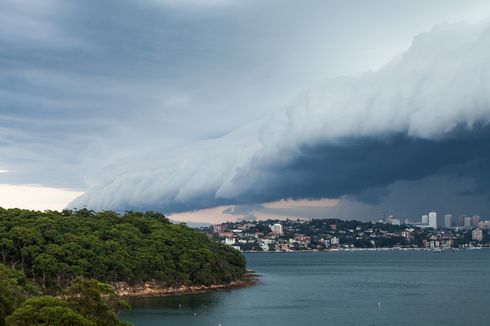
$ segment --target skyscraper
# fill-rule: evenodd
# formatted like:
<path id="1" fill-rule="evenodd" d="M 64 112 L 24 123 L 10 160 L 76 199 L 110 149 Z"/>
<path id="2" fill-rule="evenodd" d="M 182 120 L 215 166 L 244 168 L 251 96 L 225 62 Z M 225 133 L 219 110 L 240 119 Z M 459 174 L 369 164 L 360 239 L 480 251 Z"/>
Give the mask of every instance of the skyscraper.
<path id="1" fill-rule="evenodd" d="M 458 226 L 464 226 L 465 222 L 465 219 L 466 215 L 460 215 L 459 218 L 459 222 Z"/>
<path id="2" fill-rule="evenodd" d="M 453 224 L 453 218 L 452 214 L 445 214 L 444 219 L 444 226 L 447 228 L 451 228 Z"/>
<path id="3" fill-rule="evenodd" d="M 431 227 L 435 229 L 437 229 L 437 213 L 435 212 L 429 212 L 428 217 L 428 221 L 429 227 Z"/>
<path id="4" fill-rule="evenodd" d="M 422 221 L 421 219 L 422 224 L 428 224 L 428 215 L 422 215 Z"/>
<path id="5" fill-rule="evenodd" d="M 472 218 L 472 227 L 478 227 L 478 225 L 480 221 L 481 220 L 479 215 L 473 215 Z"/>

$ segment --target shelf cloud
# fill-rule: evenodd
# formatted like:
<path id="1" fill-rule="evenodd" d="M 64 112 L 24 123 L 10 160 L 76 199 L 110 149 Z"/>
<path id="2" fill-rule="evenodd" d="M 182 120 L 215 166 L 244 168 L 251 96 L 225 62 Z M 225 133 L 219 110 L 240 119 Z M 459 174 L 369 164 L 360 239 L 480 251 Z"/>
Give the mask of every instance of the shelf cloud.
<path id="1" fill-rule="evenodd" d="M 370 189 L 377 189 L 404 180 L 417 180 L 440 174 L 452 177 L 468 177 L 476 180 L 474 192 L 486 194 L 490 191 L 490 181 L 481 176 L 490 159 L 490 23 L 484 22 L 476 24 L 461 23 L 437 25 L 431 30 L 416 36 L 411 45 L 406 51 L 378 70 L 359 75 L 331 79 L 299 95 L 282 109 L 263 118 L 237 128 L 223 136 L 200 141 L 168 153 L 153 152 L 148 157 L 128 159 L 125 170 L 109 172 L 68 206 L 77 208 L 86 207 L 97 210 L 110 209 L 157 209 L 166 212 L 177 212 L 228 205 L 263 203 L 278 201 L 282 199 L 311 199 L 350 197 L 366 202 L 383 201 L 384 192 L 367 195 Z M 136 164 L 141 158 L 151 163 L 141 165 Z"/>

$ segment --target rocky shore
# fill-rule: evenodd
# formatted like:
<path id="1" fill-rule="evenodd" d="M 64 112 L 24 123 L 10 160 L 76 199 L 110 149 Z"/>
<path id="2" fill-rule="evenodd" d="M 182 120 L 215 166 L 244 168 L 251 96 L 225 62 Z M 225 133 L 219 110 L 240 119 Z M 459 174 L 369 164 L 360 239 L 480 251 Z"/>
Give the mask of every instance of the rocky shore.
<path id="1" fill-rule="evenodd" d="M 257 284 L 258 278 L 256 274 L 252 273 L 247 273 L 239 280 L 224 284 L 203 285 L 172 287 L 163 287 L 155 282 L 147 282 L 137 285 L 130 285 L 124 282 L 118 282 L 113 284 L 114 287 L 117 294 L 122 297 L 147 297 L 170 296 L 191 294 L 204 293 L 253 286 Z"/>

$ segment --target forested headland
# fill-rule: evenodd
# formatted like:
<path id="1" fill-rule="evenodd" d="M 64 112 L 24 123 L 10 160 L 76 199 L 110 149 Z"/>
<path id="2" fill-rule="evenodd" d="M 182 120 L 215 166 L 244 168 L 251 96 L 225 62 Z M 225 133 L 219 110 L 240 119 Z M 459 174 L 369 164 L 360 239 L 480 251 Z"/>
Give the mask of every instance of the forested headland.
<path id="1" fill-rule="evenodd" d="M 50 211 L 43 212 L 0 208 L 0 300 L 0 325 L 5 324 L 5 317 L 11 315 L 7 319 L 8 325 L 29 325 L 29 321 L 22 323 L 20 313 L 41 311 L 58 316 L 57 311 L 65 311 L 66 318 L 81 319 L 79 323 L 66 323 L 66 325 L 100 325 L 90 314 L 91 309 L 84 307 L 85 303 L 99 302 L 101 308 L 118 325 L 116 314 L 119 308 L 125 306 L 118 299 L 111 285 L 122 282 L 128 286 L 137 286 L 149 281 L 164 288 L 170 287 L 225 284 L 240 280 L 245 273 L 245 261 L 242 255 L 232 248 L 212 241 L 207 236 L 181 224 L 172 224 L 163 214 L 152 212 L 127 212 L 123 214 L 107 211 L 97 213 L 86 209 L 60 212 Z M 82 298 L 88 298 L 86 302 L 77 302 Z"/>

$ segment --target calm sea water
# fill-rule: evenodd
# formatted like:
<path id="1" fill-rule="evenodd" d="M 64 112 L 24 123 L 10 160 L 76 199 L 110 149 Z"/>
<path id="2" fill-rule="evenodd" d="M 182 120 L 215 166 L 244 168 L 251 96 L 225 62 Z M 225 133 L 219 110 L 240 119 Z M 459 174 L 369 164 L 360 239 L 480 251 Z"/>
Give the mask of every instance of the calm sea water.
<path id="1" fill-rule="evenodd" d="M 490 325 L 490 249 L 439 253 L 416 251 L 337 252 L 313 253 L 268 253 L 246 254 L 248 268 L 255 269 L 261 276 L 258 286 L 248 288 L 205 294 L 160 298 L 142 298 L 130 300 L 134 310 L 121 315 L 123 319 L 137 326 L 218 325 L 226 326 L 259 325 L 281 326 L 298 325 L 457 325 Z"/>

